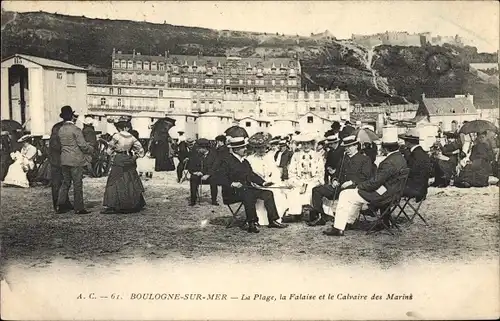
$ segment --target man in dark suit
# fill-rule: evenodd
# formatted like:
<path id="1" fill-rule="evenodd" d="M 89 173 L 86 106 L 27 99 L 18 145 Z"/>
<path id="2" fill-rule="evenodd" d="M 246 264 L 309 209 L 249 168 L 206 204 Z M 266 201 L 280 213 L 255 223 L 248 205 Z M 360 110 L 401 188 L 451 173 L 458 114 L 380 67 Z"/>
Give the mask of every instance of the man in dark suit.
<path id="1" fill-rule="evenodd" d="M 63 179 L 61 163 L 61 145 L 58 133 L 64 122 L 64 120 L 55 124 L 52 128 L 50 137 L 49 142 L 48 159 L 51 165 L 51 191 L 52 197 L 53 207 L 56 212 L 58 211 L 58 200 L 59 190 L 62 184 Z M 67 201 L 64 205 L 59 205 L 59 207 L 62 211 L 66 211 L 73 210 L 73 206 L 70 202 L 67 193 L 65 197 Z M 68 112 L 72 108 L 68 106 L 61 107 L 61 115 Z"/>
<path id="2" fill-rule="evenodd" d="M 329 131 L 325 134 L 326 136 L 325 141 L 327 149 L 325 164 L 325 168 L 324 181 L 325 184 L 330 184 L 331 179 L 335 172 L 341 165 L 345 155 L 344 147 L 340 144 L 340 140 L 337 134 L 333 134 L 333 131 Z"/>
<path id="3" fill-rule="evenodd" d="M 427 194 L 428 186 L 428 182 L 431 174 L 432 166 L 431 160 L 429 156 L 422 148 L 419 144 L 419 132 L 415 129 L 410 129 L 408 132 L 398 136 L 405 141 L 405 148 L 402 148 L 402 152 L 407 162 L 408 167 L 410 170 L 404 193 L 405 196 L 414 197 L 417 202 L 423 199 Z"/>
<path id="4" fill-rule="evenodd" d="M 180 182 L 182 178 L 182 172 L 183 174 L 186 159 L 188 159 L 190 151 L 183 131 L 179 131 L 179 140 L 177 146 L 177 155 L 179 162 L 176 169 L 178 182 Z"/>
<path id="5" fill-rule="evenodd" d="M 259 229 L 257 227 L 258 219 L 256 211 L 256 203 L 258 199 L 263 200 L 267 213 L 269 223 L 268 228 L 283 228 L 288 226 L 277 222 L 279 218 L 272 191 L 260 189 L 263 187 L 269 187 L 271 184 L 265 181 L 257 174 L 252 169 L 250 164 L 244 157 L 246 154 L 246 147 L 248 143 L 248 139 L 241 137 L 235 137 L 230 139 L 228 146 L 230 150 L 230 155 L 223 159 L 222 163 L 217 175 L 222 186 L 222 194 L 225 204 L 230 204 L 238 202 L 242 202 L 245 208 L 246 218 L 249 233 L 258 233 Z"/>
<path id="6" fill-rule="evenodd" d="M 332 228 L 322 233 L 331 236 L 343 236 L 346 228 L 347 224 L 352 224 L 356 220 L 362 205 L 375 204 L 383 204 L 389 201 L 392 196 L 398 191 L 400 181 L 399 180 L 400 170 L 407 168 L 406 160 L 400 152 L 397 137 L 392 137 L 388 136 L 383 138 L 383 147 L 388 151 L 388 155 L 380 164 L 374 177 L 359 183 L 355 189 L 345 189 L 340 193 L 336 211 L 334 224 Z"/>
<path id="7" fill-rule="evenodd" d="M 359 184 L 369 179 L 371 174 L 371 162 L 369 157 L 359 152 L 360 145 L 355 136 L 349 136 L 343 139 L 342 146 L 346 152 L 346 157 L 343 158 L 343 164 L 340 164 L 335 173 L 333 174 L 331 183 L 317 186 L 312 189 L 312 206 L 318 215 L 318 219 L 308 223 L 308 226 L 325 225 L 327 221 L 333 220 L 333 217 L 326 215 L 323 211 L 323 197 L 332 200 L 338 197 L 340 191 L 345 189 L 354 188 Z"/>
<path id="8" fill-rule="evenodd" d="M 288 168 L 290 164 L 291 159 L 293 155 L 293 151 L 290 150 L 288 146 L 287 141 L 283 139 L 279 141 L 279 149 L 274 155 L 274 160 L 276 163 L 281 172 L 281 180 L 283 181 L 288 179 Z"/>
<path id="9" fill-rule="evenodd" d="M 211 196 L 212 205 L 218 205 L 217 200 L 217 186 L 215 183 L 213 168 L 216 160 L 216 154 L 214 150 L 210 150 L 210 142 L 206 139 L 201 138 L 197 140 L 196 145 L 190 153 L 187 164 L 187 168 L 190 174 L 190 206 L 194 206 L 196 202 L 198 189 L 201 184 L 206 183 L 210 184 Z"/>
<path id="10" fill-rule="evenodd" d="M 81 129 L 76 126 L 73 122 L 74 113 L 70 106 L 63 106 L 60 116 L 64 121 L 58 132 L 59 139 L 61 146 L 61 163 L 63 180 L 58 195 L 58 213 L 64 213 L 68 209 L 64 207 L 68 200 L 68 192 L 72 182 L 74 187 L 74 208 L 76 214 L 86 214 L 91 213 L 84 208 L 83 195 L 83 168 L 86 164 L 85 155 L 92 155 L 93 149 L 85 140 Z"/>

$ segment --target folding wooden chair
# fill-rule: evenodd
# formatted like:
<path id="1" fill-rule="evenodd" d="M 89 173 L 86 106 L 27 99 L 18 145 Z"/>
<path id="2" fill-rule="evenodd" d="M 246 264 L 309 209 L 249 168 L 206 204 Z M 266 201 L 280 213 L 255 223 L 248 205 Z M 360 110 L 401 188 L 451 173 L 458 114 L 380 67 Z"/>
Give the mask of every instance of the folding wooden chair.
<path id="1" fill-rule="evenodd" d="M 401 200 L 403 201 L 403 205 L 402 205 L 398 202 L 397 206 L 400 210 L 400 211 L 396 217 L 397 221 L 401 215 L 402 214 L 407 218 L 409 225 L 413 224 L 414 220 L 417 216 L 423 221 L 426 226 L 430 226 L 429 225 L 425 219 L 421 214 L 419 211 L 421 207 L 422 204 L 426 198 L 426 194 L 421 200 L 420 198 L 419 202 L 414 201 L 416 202 L 415 206 L 410 202 L 412 199 L 416 199 L 416 196 L 412 195 L 407 195 L 403 194 L 403 196 Z M 404 209 L 408 206 L 412 209 L 413 213 L 411 216 Z"/>
<path id="2" fill-rule="evenodd" d="M 395 220 L 392 216 L 392 214 L 399 204 L 403 195 L 404 189 L 405 188 L 409 173 L 410 169 L 406 168 L 399 172 L 398 177 L 398 188 L 396 193 L 391 197 L 389 201 L 384 204 L 377 204 L 375 209 L 369 208 L 372 211 L 376 218 L 371 226 L 367 232 L 367 234 L 373 233 L 376 226 L 382 224 L 385 230 L 389 231 L 390 234 L 394 235 L 390 228 L 393 226 L 400 230 L 400 229 Z M 386 218 L 389 224 L 387 224 L 385 220 Z M 377 213 L 380 211 L 380 214 Z"/>
<path id="3" fill-rule="evenodd" d="M 238 221 L 237 216 L 243 205 L 243 202 L 236 202 L 228 203 L 224 202 L 224 203 L 229 209 L 232 215 L 232 217 L 226 226 L 226 228 L 230 228 L 236 226 L 238 226 L 238 224 L 236 224 Z M 235 204 L 239 204 L 238 205 L 235 210 L 234 208 L 230 206 Z M 240 225 L 239 227 L 241 228 L 242 226 Z"/>
<path id="4" fill-rule="evenodd" d="M 184 183 L 182 182 L 189 180 L 190 177 L 189 176 L 190 174 L 187 168 L 187 164 L 189 159 L 187 157 L 183 162 L 183 169 L 182 176 L 180 182 L 180 183 Z"/>

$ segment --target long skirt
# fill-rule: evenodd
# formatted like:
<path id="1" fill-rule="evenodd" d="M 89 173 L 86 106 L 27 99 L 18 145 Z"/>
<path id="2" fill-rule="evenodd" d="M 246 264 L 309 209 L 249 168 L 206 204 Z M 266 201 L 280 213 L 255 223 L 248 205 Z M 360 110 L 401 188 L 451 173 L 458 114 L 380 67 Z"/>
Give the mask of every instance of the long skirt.
<path id="1" fill-rule="evenodd" d="M 18 158 L 14 163 L 10 165 L 8 169 L 7 174 L 4 180 L 4 184 L 9 185 L 25 188 L 29 188 L 29 182 L 27 178 L 27 174 L 23 169 L 23 164 L 21 158 Z"/>
<path id="2" fill-rule="evenodd" d="M 285 190 L 287 201 L 288 206 L 289 210 L 288 213 L 292 215 L 298 215 L 302 213 L 302 206 L 311 204 L 312 192 L 313 188 L 318 185 L 318 181 L 315 182 L 307 182 L 307 187 L 305 193 L 301 193 L 302 186 L 296 186 L 289 190 Z"/>
<path id="3" fill-rule="evenodd" d="M 139 212 L 146 204 L 145 200 L 143 196 L 144 188 L 136 169 L 135 161 L 129 155 L 123 154 L 117 154 L 115 158 L 108 177 L 104 195 L 103 205 L 118 212 L 126 213 Z"/>
<path id="4" fill-rule="evenodd" d="M 169 146 L 168 142 L 157 141 L 153 148 L 153 155 L 155 158 L 155 171 L 175 171 L 175 166 L 172 158 L 169 157 Z"/>
<path id="5" fill-rule="evenodd" d="M 35 181 L 40 182 L 50 182 L 51 180 L 51 167 L 50 163 L 47 158 L 39 168 L 36 175 Z"/>
<path id="6" fill-rule="evenodd" d="M 491 164 L 484 160 L 480 159 L 476 159 L 470 164 L 464 167 L 459 176 L 457 180 L 457 186 L 462 186 L 464 182 L 473 187 L 483 187 L 488 186 L 488 182 L 489 176 L 492 172 Z"/>

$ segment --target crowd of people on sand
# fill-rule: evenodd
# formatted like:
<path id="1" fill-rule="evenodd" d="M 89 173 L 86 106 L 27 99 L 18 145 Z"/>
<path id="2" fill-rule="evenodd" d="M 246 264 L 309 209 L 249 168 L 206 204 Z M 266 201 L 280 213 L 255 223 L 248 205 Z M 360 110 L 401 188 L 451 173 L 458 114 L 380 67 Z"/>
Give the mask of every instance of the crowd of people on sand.
<path id="1" fill-rule="evenodd" d="M 251 233 L 259 233 L 259 226 L 266 225 L 270 228 L 285 228 L 291 223 L 305 220 L 308 226 L 333 224 L 324 234 L 332 236 L 342 236 L 346 230 L 355 228 L 358 216 L 364 209 L 386 203 L 400 188 L 398 178 L 402 169 L 410 169 L 403 195 L 414 198 L 418 202 L 426 198 L 430 178 L 435 177 L 432 186 L 443 187 L 451 185 L 462 188 L 487 186 L 490 175 L 498 176 L 499 137 L 493 132 L 479 132 L 466 135 L 458 131 L 440 133 L 431 149 L 427 152 L 419 145 L 420 139 L 418 131 L 412 127 L 403 135 L 385 135 L 380 138 L 371 130 L 345 122 L 333 122 L 331 129 L 321 134 L 296 132 L 274 137 L 267 133 L 260 132 L 249 137 L 244 128 L 233 126 L 213 140 L 185 138 L 183 130 L 175 130 L 175 119 L 168 117 L 158 120 L 152 127 L 150 141 L 141 142 L 128 117 L 122 117 L 115 122 L 116 132 L 108 137 L 106 154 L 110 155 L 111 164 L 103 197 L 103 214 L 140 212 L 145 206 L 143 179 L 150 179 L 157 171 L 176 171 L 178 184 L 189 179 L 190 193 L 188 206 L 197 205 L 202 184 L 210 186 L 211 205 L 218 205 L 218 188 L 222 187 L 222 202 L 227 205 L 242 203 L 246 218 L 245 229 Z M 4 186 L 30 187 L 30 182 L 40 181 L 51 185 L 54 210 L 59 214 L 73 210 L 78 214 L 91 213 L 84 207 L 83 188 L 83 176 L 96 156 L 97 138 L 91 117 L 85 117 L 83 130 L 74 124 L 78 116 L 70 106 L 63 106 L 60 115 L 62 121 L 54 125 L 50 136 L 43 136 L 36 147 L 30 141 L 33 137 L 26 134 L 16 140 L 14 133 L 2 132 L 2 178 Z M 70 202 L 68 193 L 73 184 L 74 202 Z M 390 223 L 386 218 L 378 229 Z M 177 168 L 173 157 L 178 158 Z"/>

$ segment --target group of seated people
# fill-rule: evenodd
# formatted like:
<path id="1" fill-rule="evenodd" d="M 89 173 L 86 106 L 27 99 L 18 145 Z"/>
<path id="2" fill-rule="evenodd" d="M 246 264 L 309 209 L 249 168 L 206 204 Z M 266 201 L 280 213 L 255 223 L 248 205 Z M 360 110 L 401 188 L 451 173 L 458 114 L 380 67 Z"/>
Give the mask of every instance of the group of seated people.
<path id="1" fill-rule="evenodd" d="M 493 136 L 488 137 L 488 133 L 484 132 L 477 133 L 469 136 L 455 132 L 444 132 L 442 137 L 438 137 L 431 149 L 431 156 L 433 163 L 434 172 L 433 172 L 435 180 L 432 186 L 439 187 L 446 187 L 452 185 L 460 188 L 479 187 L 483 187 L 488 186 L 490 176 L 498 176 L 499 148 L 498 135 L 495 140 Z"/>
<path id="2" fill-rule="evenodd" d="M 246 219 L 245 227 L 249 233 L 259 233 L 259 225 L 266 225 L 271 228 L 284 228 L 290 223 L 307 219 L 309 226 L 325 225 L 331 221 L 334 225 L 323 234 L 334 236 L 342 236 L 358 217 L 362 206 L 386 203 L 400 188 L 396 185 L 402 168 L 411 168 L 405 192 L 419 201 L 425 198 L 432 165 L 429 155 L 418 144 L 419 140 L 418 133 L 411 131 L 401 137 L 405 142 L 405 146 L 399 146 L 398 137 L 383 137 L 382 148 L 387 152 L 387 156 L 377 168 L 372 152 L 374 143 L 363 147 L 355 135 L 343 137 L 336 131 L 328 131 L 318 148 L 318 138 L 308 134 L 289 135 L 277 140 L 267 134 L 259 133 L 249 138 L 227 136 L 217 136 L 217 148 L 211 148 L 208 140 L 204 139 L 197 140 L 188 158 L 187 168 L 191 174 L 190 181 L 190 205 L 195 205 L 200 184 L 210 184 L 212 204 L 217 205 L 217 186 L 222 186 L 222 197 L 225 204 L 243 203 Z M 331 200 L 338 200 L 334 213 L 325 213 L 324 198 Z"/>

